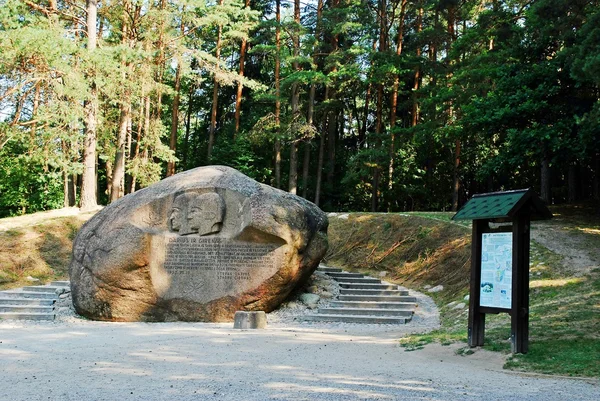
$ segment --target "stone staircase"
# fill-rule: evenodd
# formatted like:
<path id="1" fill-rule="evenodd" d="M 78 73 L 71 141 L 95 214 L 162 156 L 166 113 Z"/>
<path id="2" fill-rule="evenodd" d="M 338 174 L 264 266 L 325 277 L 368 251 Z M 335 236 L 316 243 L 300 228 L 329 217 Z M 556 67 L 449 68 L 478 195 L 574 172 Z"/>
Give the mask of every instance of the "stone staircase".
<path id="1" fill-rule="evenodd" d="M 370 324 L 405 324 L 411 320 L 416 306 L 416 298 L 408 295 L 408 291 L 399 289 L 397 285 L 384 283 L 380 280 L 357 273 L 344 272 L 342 269 L 319 266 L 318 271 L 326 274 L 340 283 L 340 294 L 337 301 L 332 301 L 328 308 L 320 308 L 316 314 L 307 315 L 305 319 L 309 321 L 321 321 Z"/>
<path id="2" fill-rule="evenodd" d="M 0 291 L 0 320 L 54 320 L 55 316 L 55 303 L 61 294 L 70 291 L 70 283 L 67 281 L 54 281 L 49 284 L 41 286 L 28 286 L 21 288 L 12 290 Z"/>

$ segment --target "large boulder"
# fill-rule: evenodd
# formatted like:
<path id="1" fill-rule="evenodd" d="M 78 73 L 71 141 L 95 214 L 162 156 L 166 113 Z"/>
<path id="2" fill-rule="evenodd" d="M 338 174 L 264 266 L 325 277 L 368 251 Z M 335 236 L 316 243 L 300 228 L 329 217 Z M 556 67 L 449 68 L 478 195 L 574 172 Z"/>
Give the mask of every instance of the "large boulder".
<path id="1" fill-rule="evenodd" d="M 78 313 L 91 319 L 117 321 L 231 321 L 236 311 L 270 311 L 276 308 L 292 290 L 304 283 L 316 268 L 327 249 L 327 217 L 319 208 L 304 199 L 259 183 L 231 168 L 220 166 L 209 166 L 186 171 L 120 199 L 106 207 L 83 226 L 74 242 L 70 274 L 74 306 Z"/>

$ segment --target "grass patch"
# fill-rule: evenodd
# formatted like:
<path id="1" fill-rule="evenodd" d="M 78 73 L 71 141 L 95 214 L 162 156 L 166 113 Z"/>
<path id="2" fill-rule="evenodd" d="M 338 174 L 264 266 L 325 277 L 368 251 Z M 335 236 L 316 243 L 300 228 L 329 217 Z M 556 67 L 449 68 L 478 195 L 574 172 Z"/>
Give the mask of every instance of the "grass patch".
<path id="1" fill-rule="evenodd" d="M 400 338 L 399 344 L 408 351 L 412 351 L 424 348 L 425 345 L 433 343 L 439 343 L 445 346 L 465 340 L 467 335 L 466 331 L 457 331 L 451 332 L 444 330 L 438 330 L 425 334 L 417 335 Z"/>
<path id="2" fill-rule="evenodd" d="M 597 339 L 583 338 L 570 339 L 567 345 L 564 340 L 558 340 L 536 341 L 530 342 L 530 348 L 528 354 L 525 355 L 519 354 L 509 357 L 505 365 L 505 368 L 517 370 L 531 370 L 548 374 L 555 374 L 571 376 L 581 376 L 584 371 L 586 376 L 593 377 L 600 377 L 600 364 L 598 360 L 600 353 L 600 341 Z"/>
<path id="3" fill-rule="evenodd" d="M 47 220 L 38 225 L 12 229 L 0 232 L 0 290 L 21 287 L 32 283 L 27 280 L 28 276 L 39 279 L 41 283 L 54 280 L 68 280 L 68 268 L 71 256 L 72 242 L 78 230 L 84 222 L 85 218 L 72 216 Z"/>
<path id="4" fill-rule="evenodd" d="M 453 309 L 458 302 L 469 303 L 463 298 L 468 294 L 470 262 L 470 229 L 448 221 L 453 213 L 426 213 L 403 214 L 351 214 L 348 220 L 330 218 L 330 248 L 327 263 L 375 276 L 386 270 L 386 280 L 421 290 L 426 286 L 444 285 L 444 291 L 430 294 L 440 309 L 442 328 L 426 334 L 416 335 L 401 339 L 401 345 L 408 350 L 417 350 L 434 341 L 443 344 L 467 341 L 467 309 Z M 509 369 L 573 376 L 600 377 L 600 267 L 593 268 L 587 275 L 573 276 L 564 269 L 562 256 L 532 241 L 530 259 L 530 330 L 529 353 L 509 356 L 505 368 Z M 509 314 L 486 315 L 485 349 L 510 354 L 511 323 Z M 569 208 L 562 216 L 561 225 L 572 229 L 575 238 L 584 241 L 578 243 L 600 250 L 600 225 L 595 225 L 596 220 L 575 215 Z M 469 355 L 467 348 L 462 355 Z"/>

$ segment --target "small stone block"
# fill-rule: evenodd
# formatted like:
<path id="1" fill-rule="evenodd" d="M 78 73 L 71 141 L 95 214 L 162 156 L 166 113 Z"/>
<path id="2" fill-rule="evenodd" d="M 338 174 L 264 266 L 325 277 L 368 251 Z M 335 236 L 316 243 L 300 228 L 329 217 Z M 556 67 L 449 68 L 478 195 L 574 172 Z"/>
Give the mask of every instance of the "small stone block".
<path id="1" fill-rule="evenodd" d="M 248 312 L 244 311 L 237 311 L 234 316 L 234 329 L 262 329 L 266 328 L 267 320 L 265 312 L 263 311 Z"/>

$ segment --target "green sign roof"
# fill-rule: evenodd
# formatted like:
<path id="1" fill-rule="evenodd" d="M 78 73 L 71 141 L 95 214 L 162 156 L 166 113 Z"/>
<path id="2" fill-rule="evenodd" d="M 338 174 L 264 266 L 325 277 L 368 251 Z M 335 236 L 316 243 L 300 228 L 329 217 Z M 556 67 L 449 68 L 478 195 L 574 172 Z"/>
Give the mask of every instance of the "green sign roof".
<path id="1" fill-rule="evenodd" d="M 530 212 L 533 219 L 550 219 L 552 215 L 545 205 L 532 190 L 528 189 L 520 190 L 479 194 L 475 195 L 461 208 L 457 214 L 453 216 L 452 220 L 468 220 L 491 219 L 512 218 L 516 213 L 520 209 L 527 206 L 531 208 Z"/>

